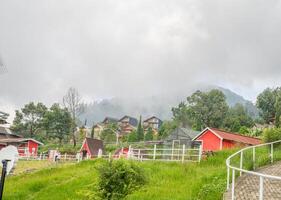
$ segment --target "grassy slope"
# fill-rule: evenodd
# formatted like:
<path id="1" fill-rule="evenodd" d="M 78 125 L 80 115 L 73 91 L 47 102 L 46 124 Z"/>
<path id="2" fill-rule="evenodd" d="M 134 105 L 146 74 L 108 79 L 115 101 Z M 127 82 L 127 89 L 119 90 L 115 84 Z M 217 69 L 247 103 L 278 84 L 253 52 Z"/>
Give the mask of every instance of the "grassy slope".
<path id="1" fill-rule="evenodd" d="M 149 177 L 149 183 L 140 190 L 130 195 L 127 199 L 130 200 L 146 199 L 163 200 L 170 199 L 177 200 L 196 199 L 213 200 L 220 199 L 225 188 L 225 181 L 226 177 L 225 162 L 226 157 L 231 153 L 228 152 L 220 152 L 219 154 L 199 164 L 193 163 L 182 164 L 178 163 L 148 162 L 138 163 L 143 168 Z M 47 200 L 66 199 L 70 200 L 79 199 L 88 199 L 84 197 L 84 192 L 92 188 L 97 179 L 97 174 L 95 168 L 99 161 L 86 161 L 75 165 L 53 166 L 47 168 L 30 174 L 24 174 L 8 178 L 5 187 L 4 200 L 12 199 L 15 200 L 26 199 Z"/>

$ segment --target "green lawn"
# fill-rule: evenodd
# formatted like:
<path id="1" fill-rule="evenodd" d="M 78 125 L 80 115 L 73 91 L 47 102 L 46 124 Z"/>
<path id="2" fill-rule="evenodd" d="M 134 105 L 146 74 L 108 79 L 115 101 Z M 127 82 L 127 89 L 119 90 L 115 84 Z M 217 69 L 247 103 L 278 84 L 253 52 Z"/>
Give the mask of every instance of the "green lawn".
<path id="1" fill-rule="evenodd" d="M 199 164 L 195 163 L 189 163 L 183 164 L 179 163 L 157 162 L 143 162 L 139 164 L 145 171 L 149 179 L 148 184 L 138 191 L 128 196 L 127 200 L 143 200 L 147 199 L 152 200 L 165 200 L 171 199 L 176 200 L 197 199 L 212 200 L 221 199 L 226 186 L 226 175 L 225 160 L 230 153 L 229 151 L 216 153 L 218 154 L 205 160 Z M 84 199 L 88 199 L 86 194 L 93 189 L 97 179 L 97 174 L 95 166 L 99 164 L 98 160 L 94 161 L 85 161 L 78 164 L 62 165 L 46 165 L 47 168 L 27 174 L 21 174 L 8 178 L 6 182 L 3 200 L 29 200 L 33 199 L 40 200 L 60 200 L 65 199 L 69 200 Z"/>

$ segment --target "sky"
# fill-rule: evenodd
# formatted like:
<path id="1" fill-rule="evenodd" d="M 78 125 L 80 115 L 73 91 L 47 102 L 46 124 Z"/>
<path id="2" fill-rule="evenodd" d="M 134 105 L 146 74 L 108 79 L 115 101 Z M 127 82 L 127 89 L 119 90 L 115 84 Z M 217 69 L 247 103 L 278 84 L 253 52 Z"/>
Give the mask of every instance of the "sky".
<path id="1" fill-rule="evenodd" d="M 65 0 L 0 0 L 0 61 L 5 67 L 0 69 L 0 109 L 9 113 L 30 101 L 41 101 L 47 104 L 54 102 L 61 102 L 63 96 L 69 87 L 75 87 L 83 97 L 85 101 L 90 101 L 113 97 L 136 98 L 147 96 L 175 95 L 185 93 L 198 88 L 202 85 L 216 85 L 228 88 L 254 102 L 257 94 L 267 87 L 281 86 L 281 2 L 277 0 L 172 0 Z"/>

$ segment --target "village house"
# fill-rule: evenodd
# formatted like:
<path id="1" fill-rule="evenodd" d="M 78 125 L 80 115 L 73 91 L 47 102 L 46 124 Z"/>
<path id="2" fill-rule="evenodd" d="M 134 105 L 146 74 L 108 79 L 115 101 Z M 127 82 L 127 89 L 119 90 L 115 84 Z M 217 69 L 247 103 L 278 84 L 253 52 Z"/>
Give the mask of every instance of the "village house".
<path id="1" fill-rule="evenodd" d="M 102 122 L 98 123 L 93 126 L 94 132 L 94 138 L 100 139 L 102 131 L 106 128 L 104 127 L 110 124 L 116 124 L 118 123 L 118 119 L 110 117 L 106 117 Z"/>
<path id="2" fill-rule="evenodd" d="M 143 121 L 143 126 L 145 131 L 147 131 L 147 130 L 149 127 L 157 131 L 159 130 L 163 122 L 158 118 L 154 116 L 151 117 Z"/>
<path id="3" fill-rule="evenodd" d="M 36 156 L 38 152 L 38 149 L 39 145 L 43 145 L 42 143 L 34 139 L 30 138 L 24 138 L 21 136 L 15 134 L 8 128 L 4 127 L 0 127 L 0 149 L 1 149 L 9 145 L 17 146 L 20 157 L 21 156 Z"/>
<path id="4" fill-rule="evenodd" d="M 121 118 L 118 122 L 118 124 L 120 128 L 120 134 L 123 135 L 130 133 L 134 130 L 135 130 L 138 124 L 138 120 L 135 118 L 129 116 L 125 116 Z"/>
<path id="5" fill-rule="evenodd" d="M 83 142 L 81 147 L 80 152 L 82 159 L 91 158 L 97 157 L 99 153 L 100 150 L 103 151 L 103 141 L 101 140 L 89 138 L 86 137 Z"/>
<path id="6" fill-rule="evenodd" d="M 248 146 L 257 145 L 261 143 L 261 140 L 257 138 L 241 135 L 237 133 L 233 133 L 221 130 L 214 128 L 206 128 L 192 140 L 195 141 L 201 142 L 203 150 L 204 151 L 215 151 L 237 147 L 243 147 Z"/>

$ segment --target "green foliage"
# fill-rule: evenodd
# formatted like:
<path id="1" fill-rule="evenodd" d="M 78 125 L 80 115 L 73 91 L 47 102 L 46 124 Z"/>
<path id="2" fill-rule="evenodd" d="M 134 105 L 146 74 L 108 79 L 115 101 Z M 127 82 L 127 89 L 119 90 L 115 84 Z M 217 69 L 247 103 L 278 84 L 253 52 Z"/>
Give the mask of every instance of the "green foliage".
<path id="1" fill-rule="evenodd" d="M 262 132 L 263 140 L 265 143 L 270 142 L 281 140 L 281 128 L 266 128 L 268 129 L 264 129 L 263 134 Z"/>
<path id="2" fill-rule="evenodd" d="M 123 199 L 129 194 L 137 190 L 146 183 L 146 178 L 143 170 L 135 163 L 122 160 L 111 160 L 108 162 L 104 162 L 98 167 L 99 177 L 98 187 L 99 193 L 98 193 L 101 199 L 116 200 Z"/>
<path id="3" fill-rule="evenodd" d="M 181 126 L 185 127 L 190 125 L 191 123 L 189 114 L 190 114 L 187 104 L 184 102 L 180 102 L 178 106 L 179 107 L 173 107 L 172 109 L 173 117 L 174 121 L 178 122 Z"/>
<path id="4" fill-rule="evenodd" d="M 248 128 L 244 126 L 241 126 L 238 132 L 244 135 L 248 135 L 250 132 Z"/>
<path id="5" fill-rule="evenodd" d="M 101 139 L 105 141 L 106 142 L 116 142 L 116 137 L 118 129 L 118 127 L 116 123 L 111 123 L 106 125 L 101 133 Z"/>
<path id="6" fill-rule="evenodd" d="M 281 106 L 281 88 L 279 87 L 271 89 L 272 88 L 269 88 L 265 89 L 262 93 L 258 95 L 257 100 L 257 106 L 260 110 L 260 115 L 264 120 L 267 124 L 272 123 L 273 123 L 278 127 L 280 126 Z"/>
<path id="7" fill-rule="evenodd" d="M 42 124 L 43 117 L 46 111 L 47 111 L 47 107 L 43 104 L 39 102 L 40 103 L 35 104 L 34 102 L 30 102 L 29 104 L 24 105 L 24 107 L 20 110 L 16 110 L 16 115 L 14 119 L 13 123 L 11 127 L 12 130 L 20 134 L 31 137 L 34 137 L 35 134 L 40 131 Z"/>
<path id="8" fill-rule="evenodd" d="M 144 130 L 142 124 L 142 117 L 140 116 L 136 132 L 137 136 L 137 141 L 143 141 L 144 139 Z"/>
<path id="9" fill-rule="evenodd" d="M 248 114 L 243 105 L 239 104 L 236 104 L 235 106 L 229 109 L 226 117 L 224 120 L 224 128 L 225 128 L 233 132 L 240 132 L 241 127 L 251 128 L 254 126 L 254 122 L 253 120 Z"/>
<path id="10" fill-rule="evenodd" d="M 145 141 L 152 141 L 153 139 L 153 131 L 151 127 L 149 127 L 145 135 Z"/>
<path id="11" fill-rule="evenodd" d="M 47 112 L 46 110 L 43 120 L 43 124 L 44 130 L 45 130 L 48 137 L 53 137 L 58 139 L 60 144 L 62 144 L 62 140 L 69 136 L 71 131 L 71 126 L 72 120 L 70 114 L 65 108 L 61 108 L 58 103 L 51 106 L 51 107 Z"/>
<path id="12" fill-rule="evenodd" d="M 158 132 L 159 138 L 159 139 L 163 139 L 170 135 L 171 132 L 177 128 L 178 124 L 178 122 L 176 121 L 164 121 L 160 128 Z"/>
<path id="13" fill-rule="evenodd" d="M 177 108 L 172 108 L 173 116 L 174 116 L 174 120 L 179 121 L 184 125 L 184 124 L 188 123 L 197 130 L 201 130 L 206 127 L 210 127 L 219 128 L 222 124 L 228 110 L 228 106 L 226 102 L 226 99 L 224 95 L 221 91 L 215 89 L 208 92 L 197 91 L 187 98 L 187 103 L 180 103 Z"/>
<path id="14" fill-rule="evenodd" d="M 134 129 L 128 136 L 128 137 L 127 141 L 130 142 L 137 142 L 138 140 L 138 136 L 136 131 Z"/>
<path id="15" fill-rule="evenodd" d="M 95 128 L 94 130 L 95 125 L 94 122 L 91 130 L 91 138 L 94 138 L 95 134 Z"/>

